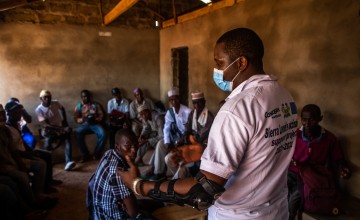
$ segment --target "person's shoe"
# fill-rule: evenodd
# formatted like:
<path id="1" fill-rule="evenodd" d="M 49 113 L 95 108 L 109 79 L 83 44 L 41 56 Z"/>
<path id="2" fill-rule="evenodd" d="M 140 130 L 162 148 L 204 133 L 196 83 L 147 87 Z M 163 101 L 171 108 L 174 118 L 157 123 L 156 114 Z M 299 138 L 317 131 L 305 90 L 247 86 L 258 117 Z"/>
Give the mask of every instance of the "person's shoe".
<path id="1" fill-rule="evenodd" d="M 162 180 L 166 178 L 165 174 L 161 173 L 163 174 L 154 174 L 154 175 L 150 177 L 149 181 L 157 181 Z"/>
<path id="2" fill-rule="evenodd" d="M 67 162 L 64 169 L 65 171 L 69 171 L 73 169 L 76 165 L 77 164 L 73 161 L 68 161 L 70 162 Z"/>
<path id="3" fill-rule="evenodd" d="M 84 163 L 89 161 L 90 159 L 90 157 L 88 156 L 82 156 L 81 161 L 80 159 L 79 163 Z"/>

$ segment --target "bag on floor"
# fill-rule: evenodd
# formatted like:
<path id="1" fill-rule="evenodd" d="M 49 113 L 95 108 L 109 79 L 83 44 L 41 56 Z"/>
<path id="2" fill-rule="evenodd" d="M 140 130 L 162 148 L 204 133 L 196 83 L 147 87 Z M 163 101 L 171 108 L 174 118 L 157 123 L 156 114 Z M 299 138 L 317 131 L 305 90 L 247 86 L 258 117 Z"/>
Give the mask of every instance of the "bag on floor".
<path id="1" fill-rule="evenodd" d="M 340 196 L 339 192 L 336 187 L 334 177 L 333 179 L 333 174 L 330 170 L 323 166 L 304 166 L 306 167 L 301 167 L 300 172 L 304 185 L 303 186 L 303 207 L 304 211 L 308 213 L 330 215 L 338 215 L 340 211 Z"/>

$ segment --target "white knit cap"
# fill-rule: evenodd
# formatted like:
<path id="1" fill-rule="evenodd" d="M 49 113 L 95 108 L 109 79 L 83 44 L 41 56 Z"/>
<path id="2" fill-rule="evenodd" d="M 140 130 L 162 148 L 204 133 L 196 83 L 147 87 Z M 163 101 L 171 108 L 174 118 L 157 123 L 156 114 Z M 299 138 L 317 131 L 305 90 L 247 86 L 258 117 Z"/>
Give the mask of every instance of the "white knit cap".
<path id="1" fill-rule="evenodd" d="M 170 97 L 175 95 L 179 95 L 179 89 L 176 87 L 174 87 L 168 91 L 168 97 Z"/>

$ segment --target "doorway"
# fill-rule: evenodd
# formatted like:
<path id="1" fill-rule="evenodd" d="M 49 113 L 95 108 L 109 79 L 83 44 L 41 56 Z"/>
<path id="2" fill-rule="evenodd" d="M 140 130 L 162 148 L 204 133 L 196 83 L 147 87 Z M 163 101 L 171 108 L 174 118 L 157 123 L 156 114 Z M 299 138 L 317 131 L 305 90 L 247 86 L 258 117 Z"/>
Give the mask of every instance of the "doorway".
<path id="1" fill-rule="evenodd" d="M 180 98 L 180 103 L 184 105 L 188 106 L 188 95 L 189 91 L 188 86 L 188 47 L 178 47 L 180 48 L 175 48 L 171 49 L 172 56 L 172 60 L 173 82 L 173 86 L 179 88 Z"/>

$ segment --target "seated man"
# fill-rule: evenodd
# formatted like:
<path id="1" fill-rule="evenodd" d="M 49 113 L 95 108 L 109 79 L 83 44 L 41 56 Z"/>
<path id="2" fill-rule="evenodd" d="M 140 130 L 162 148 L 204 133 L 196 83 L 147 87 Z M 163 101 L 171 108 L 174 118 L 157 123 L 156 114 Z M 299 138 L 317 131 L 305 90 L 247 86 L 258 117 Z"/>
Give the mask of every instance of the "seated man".
<path id="1" fill-rule="evenodd" d="M 51 146 L 55 140 L 60 139 L 65 141 L 65 165 L 64 170 L 68 171 L 74 168 L 76 164 L 72 159 L 71 134 L 72 131 L 68 124 L 64 107 L 55 99 L 53 102 L 51 92 L 43 89 L 40 93 L 40 99 L 42 102 L 35 110 L 38 120 L 42 128 L 41 135 L 45 138 L 45 142 L 43 148 L 48 151 L 51 151 Z"/>
<path id="2" fill-rule="evenodd" d="M 3 106 L 0 103 L 0 175 L 4 175 L 10 177 L 16 184 L 19 190 L 19 194 L 27 205 L 33 208 L 50 208 L 57 202 L 57 198 L 52 198 L 44 195 L 45 176 L 46 170 L 46 164 L 42 159 L 34 160 L 25 158 L 20 155 L 20 149 L 23 149 L 21 138 L 19 132 L 11 126 L 5 124 L 6 118 Z M 21 109 L 19 106 L 15 111 L 19 112 L 18 118 L 21 118 Z M 30 185 L 30 180 L 29 171 L 34 174 L 31 181 L 32 185 Z M 14 113 L 10 114 L 11 119 L 14 117 Z M 7 103 L 7 109 L 11 111 L 9 106 Z"/>
<path id="3" fill-rule="evenodd" d="M 194 162 L 187 164 L 184 161 L 182 153 L 182 145 L 188 145 L 192 144 L 190 141 L 190 136 L 193 136 L 195 142 L 202 144 L 202 152 L 206 146 L 209 133 L 212 123 L 214 119 L 214 115 L 205 107 L 206 101 L 202 92 L 197 92 L 191 94 L 194 107 L 189 116 L 187 122 L 185 126 L 185 130 L 178 144 L 179 146 L 170 151 L 170 152 L 165 158 L 166 165 L 173 175 L 173 179 L 195 176 L 199 172 L 200 164 L 200 159 L 201 155 L 199 152 L 199 157 L 196 162 Z"/>
<path id="4" fill-rule="evenodd" d="M 80 102 L 76 105 L 75 110 L 74 117 L 74 121 L 80 125 L 75 131 L 77 139 L 78 145 L 80 149 L 82 156 L 80 163 L 84 163 L 90 159 L 89 152 L 85 143 L 85 135 L 90 133 L 94 133 L 98 138 L 94 153 L 93 159 L 97 159 L 101 158 L 101 152 L 104 146 L 105 136 L 105 132 L 103 128 L 100 124 L 102 122 L 104 115 L 102 108 L 98 103 L 92 101 L 90 91 L 86 90 L 81 91 L 81 96 L 82 102 Z"/>
<path id="5" fill-rule="evenodd" d="M 178 88 L 173 88 L 168 91 L 169 102 L 172 107 L 166 112 L 164 130 L 163 129 L 164 138 L 157 143 L 154 153 L 150 160 L 151 169 L 147 171 L 147 175 L 151 173 L 155 175 L 143 177 L 152 181 L 156 181 L 165 178 L 165 157 L 168 152 L 175 146 L 185 130 L 185 126 L 184 126 L 188 119 L 191 109 L 184 105 L 180 104 L 179 92 Z"/>
<path id="6" fill-rule="evenodd" d="M 56 191 L 56 189 L 52 188 L 51 185 L 58 184 L 62 183 L 62 181 L 53 179 L 53 174 L 52 157 L 51 153 L 45 150 L 26 148 L 29 146 L 24 143 L 21 136 L 21 127 L 20 123 L 22 118 L 23 106 L 17 102 L 9 102 L 5 105 L 5 109 L 7 114 L 7 119 L 6 124 L 11 133 L 12 138 L 18 151 L 22 158 L 30 159 L 32 163 L 42 164 L 45 161 L 45 165 L 44 169 L 46 173 L 45 182 L 45 191 L 52 192 Z"/>
<path id="7" fill-rule="evenodd" d="M 27 125 L 28 124 L 32 122 L 32 116 L 27 112 L 25 108 L 23 108 L 22 117 L 19 123 L 21 132 L 21 137 L 22 135 L 23 142 L 26 148 L 27 149 L 31 150 L 35 149 L 36 145 L 36 139 L 30 130 Z M 16 102 L 20 104 L 20 103 L 19 99 L 13 97 L 9 99 L 8 102 Z"/>
<path id="8" fill-rule="evenodd" d="M 133 91 L 135 98 L 130 104 L 130 110 L 129 108 L 130 113 L 131 125 L 132 126 L 131 128 L 138 137 L 140 135 L 142 122 L 141 121 L 141 117 L 137 109 L 140 105 L 146 105 L 152 110 L 154 109 L 154 105 L 152 101 L 149 99 L 144 97 L 142 90 L 139 88 L 135 88 Z"/>
<path id="9" fill-rule="evenodd" d="M 135 163 L 139 165 L 144 163 L 143 162 L 143 157 L 147 151 L 150 147 L 155 148 L 158 142 L 163 139 L 164 117 L 164 115 L 155 111 L 156 110 L 152 110 L 145 104 L 138 107 L 138 111 L 141 116 L 142 120 L 142 130 L 139 139 L 139 148 L 137 156 Z"/>
<path id="10" fill-rule="evenodd" d="M 351 174 L 349 169 L 346 164 L 340 144 L 334 134 L 318 125 L 322 120 L 321 110 L 316 104 L 309 104 L 304 106 L 301 112 L 301 117 L 302 127 L 299 128 L 296 133 L 295 151 L 289 168 L 288 177 L 288 182 L 289 194 L 288 198 L 289 202 L 289 219 L 295 219 L 298 210 L 302 207 L 301 200 L 303 197 L 300 193 L 304 191 L 301 188 L 303 180 L 299 173 L 302 168 L 309 165 L 316 166 L 328 167 L 332 162 L 339 167 L 341 178 L 349 178 Z"/>
<path id="11" fill-rule="evenodd" d="M 116 132 L 120 129 L 123 128 L 128 127 L 129 111 L 129 101 L 124 98 L 122 98 L 121 93 L 119 88 L 113 88 L 112 91 L 111 89 L 113 98 L 112 99 L 108 101 L 107 107 L 107 111 L 109 120 L 109 141 L 110 149 L 114 149 L 115 137 Z"/>
<path id="12" fill-rule="evenodd" d="M 120 177 L 116 173 L 116 169 L 128 169 L 129 167 L 124 157 L 130 157 L 132 161 L 135 159 L 138 146 L 135 134 L 130 129 L 122 129 L 117 132 L 115 139 L 115 148 L 107 151 L 100 161 L 95 173 L 90 180 L 87 195 L 87 202 L 89 210 L 89 215 L 94 219 L 132 219 L 139 218 L 141 215 L 136 204 L 137 200 L 135 196 L 131 190 L 125 186 Z"/>

